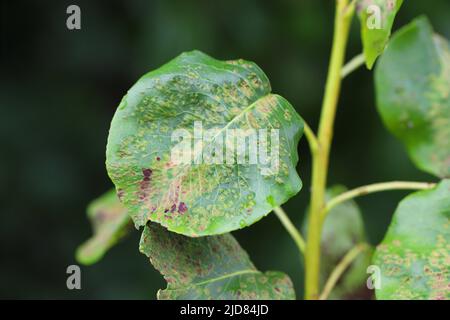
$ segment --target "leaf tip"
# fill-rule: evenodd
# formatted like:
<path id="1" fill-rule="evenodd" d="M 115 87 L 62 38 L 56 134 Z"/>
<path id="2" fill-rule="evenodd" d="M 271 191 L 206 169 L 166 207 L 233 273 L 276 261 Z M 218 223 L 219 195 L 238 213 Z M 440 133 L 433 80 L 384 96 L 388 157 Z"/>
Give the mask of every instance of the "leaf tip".
<path id="1" fill-rule="evenodd" d="M 101 259 L 102 255 L 103 254 L 93 254 L 88 252 L 88 242 L 86 242 L 78 247 L 75 252 L 75 258 L 78 263 L 87 266 L 92 265 L 99 261 Z"/>

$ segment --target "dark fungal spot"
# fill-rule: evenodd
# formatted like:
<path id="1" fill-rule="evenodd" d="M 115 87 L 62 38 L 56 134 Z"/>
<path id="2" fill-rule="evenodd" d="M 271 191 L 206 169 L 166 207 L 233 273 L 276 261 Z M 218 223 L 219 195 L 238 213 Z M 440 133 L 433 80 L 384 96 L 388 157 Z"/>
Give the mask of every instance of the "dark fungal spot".
<path id="1" fill-rule="evenodd" d="M 146 177 L 149 181 L 152 174 L 152 170 L 150 169 L 143 169 L 142 172 L 144 176 L 144 180 L 146 180 Z"/>
<path id="2" fill-rule="evenodd" d="M 175 212 L 176 208 L 176 204 L 173 204 L 170 210 L 171 213 Z"/>
<path id="3" fill-rule="evenodd" d="M 156 160 L 159 161 L 162 159 L 158 156 L 157 158 L 156 156 Z"/>
<path id="4" fill-rule="evenodd" d="M 178 207 L 178 212 L 181 214 L 185 213 L 187 211 L 187 207 L 185 203 L 184 202 L 180 202 L 179 206 Z"/>
<path id="5" fill-rule="evenodd" d="M 150 186 L 150 182 L 152 173 L 152 170 L 150 169 L 142 169 L 142 172 L 144 176 L 143 180 L 140 183 L 140 188 L 141 192 L 139 194 L 139 198 L 140 200 L 144 200 L 146 199 L 148 194 L 148 190 Z"/>

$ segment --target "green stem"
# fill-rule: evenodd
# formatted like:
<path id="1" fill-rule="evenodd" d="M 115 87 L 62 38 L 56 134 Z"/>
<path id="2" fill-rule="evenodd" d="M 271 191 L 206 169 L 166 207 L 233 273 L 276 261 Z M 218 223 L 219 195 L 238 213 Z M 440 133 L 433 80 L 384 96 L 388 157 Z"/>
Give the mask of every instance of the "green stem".
<path id="1" fill-rule="evenodd" d="M 279 219 L 296 244 L 301 254 L 304 254 L 305 248 L 305 243 L 303 238 L 300 233 L 297 229 L 293 224 L 285 212 L 281 207 L 275 207 L 273 210 L 276 214 Z"/>
<path id="2" fill-rule="evenodd" d="M 345 271 L 351 264 L 361 252 L 368 248 L 367 244 L 362 243 L 357 245 L 349 251 L 345 255 L 332 272 L 329 277 L 319 298 L 321 300 L 326 300 L 333 289 L 335 285 L 339 279 Z"/>
<path id="3" fill-rule="evenodd" d="M 309 146 L 311 151 L 311 155 L 315 154 L 319 146 L 317 138 L 312 130 L 306 122 L 304 122 L 304 132 L 306 137 L 308 141 Z"/>
<path id="4" fill-rule="evenodd" d="M 328 201 L 324 210 L 322 213 L 322 220 L 324 220 L 328 212 L 333 208 L 339 204 L 348 200 L 361 196 L 377 192 L 385 191 L 390 190 L 421 190 L 433 188 L 436 184 L 432 183 L 414 182 L 396 181 L 391 182 L 377 183 L 359 187 L 341 194 Z"/>
<path id="5" fill-rule="evenodd" d="M 353 58 L 347 63 L 344 65 L 341 71 L 341 78 L 343 79 L 351 73 L 357 69 L 365 63 L 365 57 L 363 53 L 361 53 Z"/>
<path id="6" fill-rule="evenodd" d="M 333 133 L 333 128 L 336 111 L 341 85 L 341 72 L 344 61 L 347 41 L 351 22 L 354 12 L 354 3 L 349 4 L 349 0 L 337 0 L 332 51 L 326 85 L 319 126 L 318 141 L 318 150 L 313 156 L 312 182 L 311 185 L 311 196 L 305 259 L 305 299 L 319 299 L 320 244 L 322 225 L 321 213 L 325 206 L 325 191 L 327 179 L 329 156 Z"/>

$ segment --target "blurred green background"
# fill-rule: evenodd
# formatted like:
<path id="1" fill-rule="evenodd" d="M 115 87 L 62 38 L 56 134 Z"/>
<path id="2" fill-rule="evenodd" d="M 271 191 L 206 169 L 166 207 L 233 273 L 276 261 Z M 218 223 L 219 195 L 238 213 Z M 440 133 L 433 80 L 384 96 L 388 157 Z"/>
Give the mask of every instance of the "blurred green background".
<path id="1" fill-rule="evenodd" d="M 105 172 L 105 145 L 111 118 L 122 96 L 141 75 L 159 66 L 184 51 L 199 49 L 219 59 L 242 58 L 255 61 L 271 79 L 273 91 L 286 97 L 314 129 L 318 119 L 331 42 L 334 0 L 258 1 L 254 0 L 192 1 L 8 1 L 2 0 L 1 5 L 0 156 L 0 298 L 123 298 L 154 299 L 157 289 L 165 287 L 163 279 L 138 250 L 139 232 L 135 232 L 114 248 L 96 265 L 82 268 L 82 291 L 66 289 L 66 267 L 75 263 L 74 250 L 92 233 L 84 212 L 87 203 L 113 186 Z M 433 181 L 433 178 L 414 169 L 400 143 L 388 134 L 375 110 L 372 74 L 362 68 L 345 80 L 336 123 L 336 134 L 332 154 L 329 184 L 341 183 L 353 187 L 369 183 L 397 179 Z M 286 271 L 293 280 L 299 295 L 303 292 L 302 270 L 295 246 L 273 214 L 251 227 L 234 233 L 260 270 L 272 269 Z M 362 208 L 370 242 L 376 244 L 381 240 L 397 203 L 407 193 L 391 192 L 360 198 L 358 202 Z M 438 33 L 450 38 L 450 0 L 409 0 L 404 3 L 396 23 L 396 29 L 420 14 L 427 14 Z M 309 195 L 310 159 L 306 142 L 302 139 L 298 169 L 305 185 L 303 190 L 284 207 L 294 222 L 301 224 Z M 72 3 L 81 7 L 82 30 L 70 32 L 66 27 L 66 9 Z M 360 52 L 359 24 L 355 20 L 348 50 L 348 59 Z"/>

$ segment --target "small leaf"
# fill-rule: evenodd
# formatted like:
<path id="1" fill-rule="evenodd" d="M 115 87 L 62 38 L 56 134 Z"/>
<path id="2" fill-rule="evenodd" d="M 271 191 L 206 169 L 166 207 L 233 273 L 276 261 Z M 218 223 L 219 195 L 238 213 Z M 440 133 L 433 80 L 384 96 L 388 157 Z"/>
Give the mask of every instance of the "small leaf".
<path id="1" fill-rule="evenodd" d="M 406 145 L 409 155 L 418 168 L 440 177 L 450 177 L 450 52 L 448 42 L 444 39 L 435 35 L 427 19 L 423 17 L 413 21 L 394 35 L 388 49 L 381 59 L 376 71 L 377 106 L 383 120 L 388 129 Z"/>
<path id="2" fill-rule="evenodd" d="M 145 228 L 141 238 L 140 251 L 149 257 L 153 266 L 161 272 L 168 284 L 167 289 L 158 291 L 158 299 L 183 299 L 188 300 L 201 299 L 295 299 L 295 294 L 291 281 L 288 276 L 280 272 L 260 272 L 254 267 L 247 254 L 239 245 L 231 234 L 193 238 L 170 232 L 156 223 L 149 223 Z"/>
<path id="3" fill-rule="evenodd" d="M 338 205 L 328 212 L 323 228 L 321 245 L 322 251 L 321 260 L 322 272 L 322 282 L 325 282 L 329 275 L 346 253 L 358 244 L 367 242 L 363 219 L 359 208 L 355 202 L 351 200 Z M 340 280 L 331 293 L 330 299 L 357 299 L 370 298 L 371 294 L 366 287 L 367 274 L 366 270 L 370 263 L 372 255 L 372 249 L 365 251 L 359 255 L 343 275 Z M 327 191 L 327 198 L 330 199 L 346 191 L 346 188 L 342 186 L 334 186 Z"/>
<path id="4" fill-rule="evenodd" d="M 94 235 L 77 249 L 76 256 L 77 260 L 81 263 L 87 265 L 93 264 L 100 260 L 107 251 L 121 238 L 127 233 L 131 220 L 128 215 L 126 210 L 117 197 L 115 190 L 111 190 L 92 202 L 88 207 L 87 213 L 92 225 Z"/>
<path id="5" fill-rule="evenodd" d="M 112 121 L 107 148 L 107 167 L 109 175 L 123 196 L 123 202 L 137 226 L 144 226 L 148 220 L 160 223 L 171 231 L 190 236 L 200 236 L 224 233 L 250 225 L 271 212 L 273 207 L 281 205 L 300 190 L 302 185 L 295 168 L 298 161 L 297 146 L 303 130 L 303 121 L 290 104 L 284 98 L 270 93 L 270 85 L 266 76 L 254 63 L 242 60 L 226 61 L 217 60 L 197 51 L 182 54 L 160 68 L 145 75 L 130 89 L 118 108 Z M 245 134 L 247 142 L 258 131 L 258 143 L 250 142 L 249 146 L 258 147 L 258 160 L 255 164 L 248 159 L 256 153 L 247 151 L 244 161 L 238 159 L 233 150 L 248 143 L 227 145 L 224 151 L 225 135 L 234 129 L 249 130 Z M 174 133 L 182 133 L 191 154 L 188 163 L 176 162 L 172 156 L 173 151 L 179 147 L 179 139 L 173 139 Z M 261 150 L 268 151 L 267 166 L 261 163 Z M 208 129 L 217 131 L 206 139 Z M 278 143 L 271 135 L 272 131 L 279 139 Z M 230 152 L 230 163 L 226 157 L 226 152 Z M 211 150 L 218 145 L 220 150 Z M 280 165 L 272 166 L 278 160 Z M 267 139 L 261 140 L 261 134 Z M 278 148 L 279 152 L 272 152 Z"/>
<path id="6" fill-rule="evenodd" d="M 450 232 L 450 180 L 444 180 L 434 189 L 416 192 L 408 196 L 399 203 L 384 239 L 375 252 L 373 263 L 381 269 L 381 287 L 376 290 L 377 299 L 399 299 L 403 300 L 418 299 L 450 299 L 450 254 L 449 250 Z"/>
<path id="7" fill-rule="evenodd" d="M 366 63 L 368 69 L 372 69 L 373 66 L 376 60 L 384 51 L 389 40 L 395 17 L 403 2 L 403 0 L 357 0 L 357 11 L 361 25 L 361 36 Z"/>

